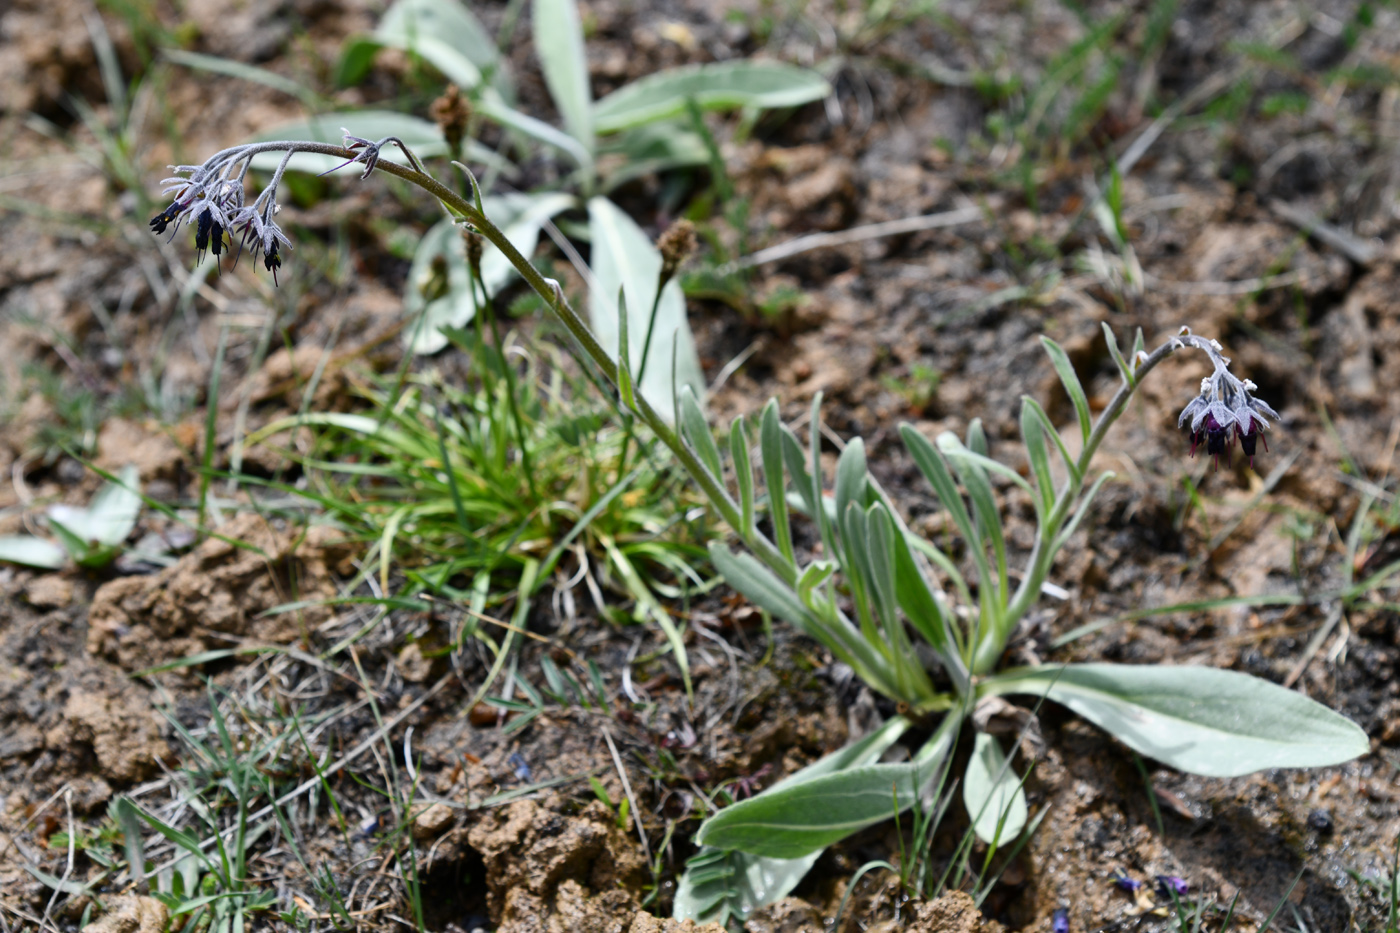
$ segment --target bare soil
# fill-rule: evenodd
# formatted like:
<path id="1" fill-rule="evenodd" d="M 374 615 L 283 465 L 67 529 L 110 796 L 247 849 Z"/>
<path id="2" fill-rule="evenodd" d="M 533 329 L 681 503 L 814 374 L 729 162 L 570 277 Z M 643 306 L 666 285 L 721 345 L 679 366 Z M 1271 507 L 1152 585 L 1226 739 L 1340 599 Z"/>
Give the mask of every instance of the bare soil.
<path id="1" fill-rule="evenodd" d="M 1206 372 L 1203 359 L 1172 358 L 1151 377 L 1098 456 L 1117 475 L 1055 566 L 1065 599 L 1046 599 L 1009 648 L 1009 658 L 1212 664 L 1283 682 L 1301 664 L 1295 688 L 1351 717 L 1372 737 L 1372 754 L 1340 767 L 1207 780 L 1144 762 L 1154 797 L 1128 750 L 1084 722 L 1046 707 L 1027 794 L 1046 820 L 980 910 L 955 894 L 927 904 L 907 901 L 886 873 L 866 874 L 843 917 L 843 930 L 1045 930 L 1062 907 L 1073 931 L 1168 929 L 1168 919 L 1113 886 L 1112 872 L 1184 877 L 1195 894 L 1238 900 L 1247 930 L 1287 897 L 1277 929 L 1379 931 L 1388 905 L 1362 880 L 1385 877 L 1400 826 L 1400 622 L 1390 590 L 1296 606 L 1254 605 L 1111 622 L 1057 649 L 1054 639 L 1087 624 L 1181 602 L 1236 596 L 1329 593 L 1396 560 L 1393 460 L 1400 433 L 1400 14 L 1351 2 L 1177 4 L 1154 54 L 1135 57 L 1156 4 L 952 3 L 894 30 L 867 29 L 851 4 L 639 3 L 583 2 L 595 96 L 663 66 L 760 53 L 825 68 L 837 90 L 831 102 L 763 120 L 741 141 L 733 119 L 715 122 L 736 196 L 749 199 L 749 250 L 808 234 L 980 205 L 975 222 L 806 252 L 754 269 L 754 296 L 799 295 L 772 315 L 699 298 L 689 308 L 709 375 L 748 352 L 710 404 L 721 423 L 776 396 L 798 422 L 819 390 L 834 440 L 864 436 L 875 471 L 919 531 L 945 541 L 951 534 L 894 430 L 906 419 L 928 434 L 982 419 L 996 455 L 1017 465 L 1019 397 L 1040 398 L 1058 424 L 1075 420 L 1036 336 L 1064 343 L 1097 409 L 1117 386 L 1099 324 L 1158 343 L 1184 325 L 1216 339 L 1283 417 L 1255 463 L 1192 460 L 1175 418 Z M 111 117 L 77 0 L 19 0 L 0 14 L 1 202 L 0 247 L 0 535 L 31 530 L 44 503 L 86 501 L 100 481 L 54 442 L 70 402 L 87 393 L 107 417 L 79 428 L 100 467 L 137 463 L 147 492 L 176 511 L 147 511 L 135 536 L 157 536 L 179 561 L 164 569 L 132 560 L 93 574 L 0 568 L 0 917 L 8 928 L 77 927 L 89 900 L 54 895 L 31 871 L 80 880 L 100 870 L 80 852 L 70 868 L 63 832 L 97 833 L 114 794 L 163 807 L 183 769 L 204 767 L 174 726 L 209 736 L 212 700 L 240 710 L 239 741 L 261 742 L 295 709 L 312 732 L 268 773 L 280 794 L 315 777 L 305 747 L 328 762 L 362 750 L 329 780 L 352 831 L 342 834 L 324 796 L 302 794 L 290 806 L 306 851 L 331 872 L 359 926 L 388 929 L 412 920 L 381 788 L 410 747 L 424 804 L 409 812 L 428 930 L 672 932 L 671 897 L 698 822 L 697 794 L 742 777 L 762 787 L 861 733 L 893 709 L 847 679 L 820 648 L 720 594 L 689 608 L 695 705 L 689 706 L 658 632 L 609 625 L 559 596 L 535 606 L 518 674 L 539 683 L 539 657 L 599 664 L 611 709 L 552 708 L 521 731 L 470 706 L 491 660 L 473 648 L 437 659 L 422 651 L 465 615 L 392 613 L 346 655 L 322 657 L 371 618 L 356 608 L 264 615 L 274 605 L 335 595 L 361 556 L 331 528 L 258 513 L 243 489 L 215 536 L 196 542 L 183 523 L 197 494 L 207 405 L 217 405 L 216 462 L 271 476 L 283 465 L 237 447 L 239 436 L 301 406 L 299 374 L 330 345 L 334 356 L 312 405 L 345 409 L 355 372 L 396 367 L 405 261 L 387 242 L 394 226 L 427 229 L 432 206 L 381 181 L 327 180 L 287 210 L 301 239 L 278 290 L 243 267 L 187 289 L 190 249 L 148 236 L 141 202 L 82 157 L 97 141 L 72 109 L 77 97 Z M 297 101 L 266 87 L 143 62 L 145 42 L 110 5 L 103 17 L 127 75 L 147 74 L 133 154 L 149 199 L 166 162 L 191 161 L 301 113 Z M 150 12 L 190 46 L 327 88 L 343 41 L 373 28 L 379 8 L 367 2 L 192 2 Z M 1092 128 L 1075 141 L 1043 133 L 988 144 L 988 116 L 1067 78 L 1062 57 L 1092 26 L 1125 16 L 1107 50 L 1128 58 Z M 792 897 L 748 919 L 751 933 L 825 932 L 856 869 L 900 852 L 892 824 L 833 846 Z M 1124 219 L 1145 284 L 1126 288 L 1085 186 L 1145 133 L 1155 135 L 1123 182 Z M 424 115 L 436 87 L 406 57 L 385 53 L 362 86 L 332 93 L 336 107 L 390 106 Z M 328 921 L 287 847 L 263 841 L 252 874 L 280 898 Z M 102 933 L 160 929 L 159 906 L 129 890 L 105 890 Z M 530 44 L 527 11 L 509 51 L 526 111 L 553 118 Z M 579 779 L 501 803 L 498 796 L 537 782 L 594 774 L 615 803 L 626 797 L 616 753 L 638 808 L 622 821 Z M 650 231 L 665 228 L 660 182 L 648 178 L 618 196 Z M 1004 490 L 1010 546 L 1024 555 L 1034 532 L 1029 504 Z M 1346 542 L 1366 490 L 1381 494 L 1365 544 L 1346 567 Z M 221 324 L 232 322 L 218 400 L 205 397 Z M 131 676 L 203 652 L 270 646 L 197 665 Z M 251 367 L 268 316 L 287 347 Z M 965 827 L 953 815 L 933 843 L 947 859 Z M 1042 146 L 1028 186 L 1015 169 L 1028 146 Z M 1155 136 L 1156 114 L 1176 102 L 1181 118 Z M 39 391 L 38 368 L 59 374 L 59 392 Z M 977 76 L 1022 83 L 1003 98 Z M 912 391 L 925 370 L 939 374 L 931 395 Z M 1272 66 L 1263 48 L 1286 52 L 1297 67 Z M 1310 653 L 1304 647 L 1335 614 L 1330 634 Z M 557 170 L 543 162 L 526 168 L 542 184 Z M 36 132 L 32 112 L 58 129 L 58 139 Z M 717 236 L 736 249 L 738 234 L 716 219 Z M 1070 106 L 1057 97 L 1045 106 L 1052 123 Z M 493 29 L 504 6 L 478 4 Z"/>

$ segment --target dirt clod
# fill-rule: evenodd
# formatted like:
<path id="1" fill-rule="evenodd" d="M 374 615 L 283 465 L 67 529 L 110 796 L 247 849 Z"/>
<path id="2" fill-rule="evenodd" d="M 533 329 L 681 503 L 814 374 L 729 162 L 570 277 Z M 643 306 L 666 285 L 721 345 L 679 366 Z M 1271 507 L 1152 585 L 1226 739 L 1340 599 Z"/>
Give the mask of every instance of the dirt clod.
<path id="1" fill-rule="evenodd" d="M 413 834 L 416 839 L 422 840 L 438 836 L 450 826 L 454 817 L 454 812 L 452 808 L 442 803 L 434 803 L 419 811 L 414 819 Z"/>
<path id="2" fill-rule="evenodd" d="M 286 644 L 325 619 L 328 610 L 315 608 L 263 617 L 263 611 L 294 599 L 316 601 L 334 596 L 327 545 L 338 535 L 328 528 L 278 529 L 262 516 L 250 513 L 234 518 L 175 565 L 153 576 L 122 578 L 106 583 L 95 595 L 89 617 L 88 651 L 116 660 L 129 671 L 227 646 L 235 639 Z"/>
<path id="3" fill-rule="evenodd" d="M 787 897 L 773 904 L 755 911 L 749 917 L 745 925 L 746 933 L 824 933 L 826 928 L 818 910 L 803 900 L 793 897 Z"/>
<path id="4" fill-rule="evenodd" d="M 567 817 L 547 809 L 533 800 L 520 800 L 501 810 L 492 810 L 469 832 L 468 841 L 485 862 L 489 905 L 494 913 L 500 913 L 503 931 L 510 924 L 524 924 L 527 914 L 556 912 L 557 898 L 563 896 L 565 880 L 598 892 L 639 885 L 645 870 L 644 860 L 629 836 L 619 828 L 607 807 L 594 800 L 575 817 Z M 569 887 L 571 902 L 577 904 L 575 888 Z M 529 900 L 521 900 L 520 893 L 531 895 Z M 529 925 L 510 928 L 529 931 Z"/>
<path id="5" fill-rule="evenodd" d="M 70 696 L 65 706 L 62 721 L 45 736 L 45 743 L 50 750 L 63 754 L 73 754 L 82 746 L 91 748 L 101 774 L 109 779 L 126 785 L 141 780 L 155 772 L 157 760 L 168 754 L 168 748 L 160 738 L 153 714 L 138 704 L 129 703 L 120 693 L 115 695 L 80 692 Z"/>
<path id="6" fill-rule="evenodd" d="M 83 929 L 88 933 L 164 933 L 169 919 L 169 912 L 166 906 L 157 899 L 147 896 L 121 895 L 110 900 L 107 912 Z"/>
<path id="7" fill-rule="evenodd" d="M 26 600 L 33 606 L 40 609 L 60 609 L 68 607 L 73 602 L 74 590 L 72 581 L 59 574 L 45 574 L 30 581 L 25 588 L 24 593 Z"/>
<path id="8" fill-rule="evenodd" d="M 971 896 L 964 892 L 954 891 L 945 894 L 935 900 L 921 904 L 917 907 L 913 923 L 903 928 L 908 933 L 1003 933 L 1004 928 L 1000 923 L 983 919 Z"/>

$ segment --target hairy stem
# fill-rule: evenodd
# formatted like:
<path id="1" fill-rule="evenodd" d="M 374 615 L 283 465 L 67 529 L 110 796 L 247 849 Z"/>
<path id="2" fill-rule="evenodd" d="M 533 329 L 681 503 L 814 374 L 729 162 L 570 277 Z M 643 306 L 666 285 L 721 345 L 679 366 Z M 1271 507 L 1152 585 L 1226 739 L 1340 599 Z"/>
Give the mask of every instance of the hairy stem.
<path id="1" fill-rule="evenodd" d="M 517 250 L 504 233 L 471 202 L 423 171 L 381 159 L 375 164 L 375 168 L 414 184 L 435 197 L 494 244 L 566 327 L 584 353 L 595 362 L 607 380 L 616 387 L 618 383 L 618 364 L 602 346 L 586 322 L 569 304 L 557 282 L 546 278 Z M 635 395 L 635 412 L 687 470 L 727 524 L 738 533 L 748 548 L 788 585 L 795 584 L 797 571 L 772 542 L 754 526 L 744 527 L 740 508 L 723 484 L 722 478 L 713 476 L 677 433 L 638 391 Z M 363 153 L 330 144 L 297 141 L 259 144 L 249 148 L 248 155 L 263 151 L 285 150 L 317 153 L 353 161 Z M 234 150 L 226 150 L 219 156 L 225 156 Z"/>
<path id="2" fill-rule="evenodd" d="M 1124 381 L 1096 422 L 1076 462 L 1080 480 L 1069 477 L 1045 520 L 1038 528 L 1022 579 L 1002 619 L 1001 629 L 995 637 L 982 639 L 976 649 L 972 664 L 974 675 L 986 674 L 994 668 L 1016 624 L 1036 602 L 1054 557 L 1054 543 L 1083 491 L 1083 478 L 1087 476 L 1093 457 L 1109 430 L 1119 417 L 1144 377 L 1164 359 L 1178 349 L 1188 346 L 1206 350 L 1213 358 L 1218 355 L 1204 345 L 1209 342 L 1192 335 L 1182 335 L 1170 339 L 1144 358 L 1134 369 L 1132 384 Z"/>

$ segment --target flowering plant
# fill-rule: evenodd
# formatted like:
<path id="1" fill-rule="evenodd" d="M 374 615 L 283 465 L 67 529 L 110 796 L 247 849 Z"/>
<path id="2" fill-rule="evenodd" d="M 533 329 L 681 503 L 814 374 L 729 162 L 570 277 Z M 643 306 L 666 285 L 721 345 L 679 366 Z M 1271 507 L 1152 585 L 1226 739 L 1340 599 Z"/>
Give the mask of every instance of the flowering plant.
<path id="1" fill-rule="evenodd" d="M 692 860 L 675 897 L 677 916 L 727 919 L 786 895 L 829 844 L 913 805 L 945 777 L 959 729 L 970 720 L 978 734 L 961 787 L 975 832 L 994 847 L 1020 836 L 1030 820 L 1021 782 L 988 722 L 1009 694 L 1053 699 L 1109 732 L 1135 751 L 1185 771 L 1225 777 L 1275 767 L 1314 767 L 1346 761 L 1369 751 L 1367 737 L 1355 724 L 1307 697 L 1246 674 L 1191 666 L 1047 664 L 1008 670 L 996 669 L 1015 628 L 1040 597 L 1055 556 L 1080 523 L 1109 472 L 1087 483 L 1094 454 L 1142 381 L 1165 357 L 1188 348 L 1206 352 L 1216 369 L 1179 420 L 1216 460 L 1237 437 L 1249 457 L 1274 411 L 1229 371 L 1218 344 L 1184 330 L 1148 353 L 1139 334 L 1127 359 L 1106 324 L 1104 336 L 1121 377 L 1119 389 L 1096 419 L 1065 351 L 1047 337 L 1041 340 L 1077 415 L 1081 450 L 1074 456 L 1038 402 L 1023 397 L 1020 420 L 1030 477 L 990 457 L 981 422 L 972 421 L 965 440 L 946 432 L 932 442 L 906 423 L 900 436 L 966 545 L 974 577 L 969 580 L 952 556 L 914 533 L 868 469 L 861 439 L 849 441 L 838 461 L 831 495 L 826 493 L 820 454 L 820 397 L 814 401 L 808 446 L 780 421 L 776 400 L 763 409 L 756 440 L 742 416 L 728 430 L 729 468 L 693 392 L 682 387 L 671 419 L 662 416 L 636 387 L 626 314 L 619 315 L 618 356 L 608 354 L 553 280 L 540 274 L 486 215 L 475 179 L 464 165 L 474 198 L 466 199 L 434 179 L 393 136 L 373 142 L 346 133 L 344 147 L 308 142 L 265 142 L 224 150 L 169 184 L 177 200 L 151 223 L 158 232 L 193 217 L 198 249 L 240 225 L 273 270 L 283 238 L 274 221 L 276 185 L 292 152 L 315 152 L 389 172 L 437 197 L 452 218 L 495 245 L 576 339 L 579 348 L 615 387 L 623 409 L 647 425 L 683 466 L 742 544 L 739 554 L 716 542 L 711 558 L 728 582 L 761 607 L 817 639 L 870 686 L 906 709 L 874 734 L 707 818 L 696 836 L 702 851 Z M 1020 487 L 1034 505 L 1037 531 L 1023 570 L 1013 575 L 993 487 L 994 476 Z M 252 205 L 244 207 L 243 180 L 253 154 L 283 150 L 282 167 Z M 942 715 L 911 761 L 877 764 L 882 753 L 917 723 Z M 820 556 L 799 555 L 792 532 L 789 493 L 816 525 L 822 542 Z M 390 143 L 406 150 L 407 167 L 379 158 Z M 773 539 L 759 525 L 764 498 Z M 1061 461 L 1061 479 L 1052 468 L 1051 445 Z"/>

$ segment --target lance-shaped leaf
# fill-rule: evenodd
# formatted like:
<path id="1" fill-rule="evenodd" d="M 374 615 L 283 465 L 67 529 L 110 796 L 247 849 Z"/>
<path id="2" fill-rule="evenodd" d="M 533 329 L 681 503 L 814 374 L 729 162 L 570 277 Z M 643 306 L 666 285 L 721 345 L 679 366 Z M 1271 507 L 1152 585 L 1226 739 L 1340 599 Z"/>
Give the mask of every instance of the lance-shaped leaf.
<path id="1" fill-rule="evenodd" d="M 878 764 L 856 767 L 793 784 L 783 783 L 756 796 L 732 805 L 706 820 L 695 837 L 700 844 L 740 850 L 765 857 L 793 859 L 811 854 L 861 829 L 890 818 L 912 805 L 924 788 L 936 778 L 961 718 L 954 712 L 948 715 L 913 761 L 900 764 Z"/>
<path id="2" fill-rule="evenodd" d="M 684 436 L 705 466 L 717 481 L 723 481 L 723 471 L 720 451 L 694 393 L 688 385 L 680 391 L 680 418 Z"/>
<path id="3" fill-rule="evenodd" d="M 768 506 L 777 545 L 786 560 L 795 565 L 792 536 L 786 500 L 786 482 L 783 463 L 782 442 L 782 429 L 776 399 L 771 399 L 763 410 L 760 428 L 760 448 L 765 485 L 768 495 Z"/>
<path id="4" fill-rule="evenodd" d="M 906 447 L 967 542 L 977 567 L 980 582 L 989 592 L 996 584 L 986 557 L 985 547 L 939 450 L 912 426 L 906 423 L 900 425 L 899 430 Z"/>
<path id="5" fill-rule="evenodd" d="M 1080 424 L 1083 441 L 1087 443 L 1092 428 L 1090 412 L 1086 395 L 1072 364 L 1062 347 L 1054 341 L 1041 336 L 1041 342 L 1051 360 L 1052 364 L 1075 408 Z"/>
<path id="6" fill-rule="evenodd" d="M 673 916 L 679 920 L 692 919 L 702 923 L 714 921 L 723 924 L 731 917 L 743 921 L 753 909 L 777 901 L 791 892 L 820 856 L 822 849 L 795 859 L 776 859 L 706 847 L 689 860 L 677 889 Z M 909 721 L 896 716 L 864 738 L 809 765 L 780 782 L 775 788 L 789 786 L 854 766 L 872 763 L 909 727 Z"/>
<path id="7" fill-rule="evenodd" d="M 731 424 L 729 439 L 730 453 L 734 468 L 735 476 L 741 507 L 742 535 L 748 536 L 754 526 L 755 500 L 755 491 L 752 467 L 749 451 L 749 439 L 745 420 L 741 414 Z"/>
<path id="8" fill-rule="evenodd" d="M 1121 375 L 1126 383 L 1130 386 L 1134 385 L 1136 381 L 1133 369 L 1121 354 L 1121 350 L 1114 332 L 1107 322 L 1102 322 L 1102 327 L 1110 354 Z"/>
<path id="9" fill-rule="evenodd" d="M 652 242 L 630 217 L 608 199 L 596 196 L 588 202 L 594 281 L 590 296 L 590 314 L 594 330 L 602 346 L 615 356 L 618 343 L 618 310 L 616 298 L 620 287 L 626 290 L 631 340 L 631 361 L 640 392 L 666 418 L 675 410 L 675 393 L 687 385 L 698 395 L 704 391 L 703 375 L 686 314 L 686 304 L 678 280 L 668 282 L 657 299 L 657 287 L 663 259 Z M 642 361 L 644 353 L 647 361 L 643 372 Z M 656 308 L 653 325 L 652 308 Z"/>
<path id="10" fill-rule="evenodd" d="M 811 70 L 781 63 L 736 59 L 731 61 L 679 67 L 658 72 L 628 84 L 598 101 L 594 106 L 593 114 L 597 132 L 606 133 L 684 114 L 691 99 L 703 110 L 731 109 L 741 107 L 760 108 L 793 107 L 824 98 L 832 89 L 821 75 Z"/>
<path id="11" fill-rule="evenodd" d="M 67 556 L 66 551 L 58 545 L 45 539 L 24 535 L 0 536 L 0 560 L 45 569 L 59 569 L 65 564 Z"/>
<path id="12" fill-rule="evenodd" d="M 442 74 L 465 90 L 477 87 L 484 72 L 489 72 L 493 83 L 507 95 L 511 93 L 509 76 L 490 34 L 471 11 L 456 0 L 399 0 L 385 13 L 373 37 L 380 44 L 413 52 L 434 65 Z"/>
<path id="13" fill-rule="evenodd" d="M 888 696 L 917 703 L 921 697 L 907 698 L 898 692 L 886 658 L 874 648 L 837 612 L 824 619 L 805 606 L 797 594 L 756 559 L 747 553 L 734 554 L 717 541 L 709 545 L 710 560 L 728 583 L 760 608 L 794 625 L 829 648 L 842 662 L 851 666 L 865 683 Z"/>
<path id="14" fill-rule="evenodd" d="M 1019 776 L 1010 766 L 996 738 L 986 733 L 979 732 L 965 774 L 963 786 L 964 803 L 978 838 L 989 844 L 1003 846 L 1018 838 L 1026 824 L 1028 808 Z"/>
<path id="15" fill-rule="evenodd" d="M 532 7 L 533 38 L 547 86 L 570 134 L 591 153 L 595 147 L 591 93 L 587 61 L 579 13 L 575 0 L 534 0 Z"/>
<path id="16" fill-rule="evenodd" d="M 1231 777 L 1271 768 L 1317 767 L 1341 763 L 1369 752 L 1367 735 L 1351 721 L 1303 695 L 1244 673 L 1194 666 L 1120 665 L 1096 663 L 1041 666 L 1010 671 L 984 679 L 978 693 L 984 695 L 1023 693 L 1043 696 L 1062 704 L 1114 735 L 1134 750 L 1183 771 L 1209 776 Z"/>

